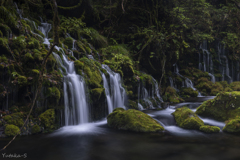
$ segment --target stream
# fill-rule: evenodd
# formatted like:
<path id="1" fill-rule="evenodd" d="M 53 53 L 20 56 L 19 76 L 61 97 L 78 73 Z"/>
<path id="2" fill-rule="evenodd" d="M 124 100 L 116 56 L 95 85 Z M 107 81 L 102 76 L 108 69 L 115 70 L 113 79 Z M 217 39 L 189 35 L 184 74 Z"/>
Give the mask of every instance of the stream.
<path id="1" fill-rule="evenodd" d="M 1 152 L 1 156 L 10 154 L 27 155 L 27 157 L 17 158 L 18 159 L 51 160 L 146 160 L 151 159 L 184 160 L 198 160 L 202 159 L 209 160 L 232 160 L 240 158 L 239 145 L 240 141 L 240 137 L 235 135 L 224 133 L 221 130 L 220 133 L 208 134 L 194 130 L 188 130 L 177 127 L 174 119 L 171 113 L 175 111 L 175 109 L 184 106 L 188 106 L 191 110 L 195 111 L 197 107 L 202 103 L 197 100 L 194 102 L 185 102 L 169 106 L 167 109 L 161 110 L 145 110 L 144 112 L 151 116 L 164 126 L 165 130 L 163 133 L 138 133 L 116 130 L 108 127 L 106 119 L 93 123 L 87 123 L 79 125 L 63 127 L 52 133 L 18 137 L 6 150 Z M 206 118 L 200 117 L 204 122 L 206 124 L 219 126 L 222 129 L 225 123 Z M 0 146 L 1 148 L 9 142 L 10 138 L 0 139 Z M 201 99 L 207 100 L 215 97 L 201 97 Z"/>

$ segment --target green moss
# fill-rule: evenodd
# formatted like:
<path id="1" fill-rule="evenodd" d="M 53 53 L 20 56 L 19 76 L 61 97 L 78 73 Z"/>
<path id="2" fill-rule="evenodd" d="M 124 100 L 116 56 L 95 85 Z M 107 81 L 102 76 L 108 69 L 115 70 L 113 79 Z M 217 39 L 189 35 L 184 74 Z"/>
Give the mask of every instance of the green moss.
<path id="1" fill-rule="evenodd" d="M 194 90 L 191 88 L 181 88 L 180 93 L 181 96 L 185 98 L 193 97 L 197 97 L 198 96 L 198 92 Z"/>
<path id="2" fill-rule="evenodd" d="M 67 37 L 64 41 L 64 43 L 67 47 L 68 45 L 68 47 L 70 50 L 73 46 L 73 39 L 71 37 Z"/>
<path id="3" fill-rule="evenodd" d="M 33 49 L 39 49 L 40 46 L 39 41 L 33 38 L 32 37 L 28 43 L 28 48 Z"/>
<path id="4" fill-rule="evenodd" d="M 33 56 L 35 61 L 42 61 L 43 59 L 41 52 L 36 49 L 34 49 L 34 55 Z"/>
<path id="5" fill-rule="evenodd" d="M 183 102 L 183 99 L 178 96 L 178 94 L 177 94 L 175 89 L 169 86 L 168 86 L 165 91 L 165 94 L 163 96 L 164 101 L 170 102 L 173 103 L 178 103 Z"/>
<path id="6" fill-rule="evenodd" d="M 75 67 L 78 71 L 78 69 L 83 69 L 84 65 L 84 63 L 78 60 L 74 62 Z"/>
<path id="7" fill-rule="evenodd" d="M 235 133 L 240 133 L 240 119 L 232 119 L 228 121 L 226 121 L 226 124 L 224 128 L 223 129 L 224 132 Z"/>
<path id="8" fill-rule="evenodd" d="M 103 63 L 104 64 L 108 65 L 111 64 L 109 60 L 104 60 Z"/>
<path id="9" fill-rule="evenodd" d="M 0 56 L 0 62 L 3 62 L 7 64 L 8 62 L 8 60 L 5 55 L 1 55 L 3 56 Z"/>
<path id="10" fill-rule="evenodd" d="M 34 59 L 31 53 L 26 53 L 24 56 L 24 60 L 28 62 L 32 62 Z"/>
<path id="11" fill-rule="evenodd" d="M 47 95 L 51 100 L 53 98 L 57 100 L 58 101 L 59 100 L 61 96 L 60 92 L 57 87 L 49 87 L 47 91 Z"/>
<path id="12" fill-rule="evenodd" d="M 6 136 L 14 136 L 20 131 L 19 127 L 18 127 L 14 125 L 7 125 L 4 131 Z"/>
<path id="13" fill-rule="evenodd" d="M 220 128 L 216 126 L 214 126 L 204 125 L 200 127 L 199 130 L 206 133 L 218 133 L 220 130 Z"/>
<path id="14" fill-rule="evenodd" d="M 128 130 L 136 132 L 156 132 L 163 131 L 164 129 L 158 122 L 148 115 L 140 111 L 134 110 L 135 109 L 130 109 L 126 111 L 123 109 L 117 108 L 110 114 L 109 114 L 107 118 L 108 124 L 111 127 L 116 128 L 114 129 Z"/>
<path id="15" fill-rule="evenodd" d="M 8 124 L 17 125 L 15 126 L 22 127 L 24 123 L 23 118 L 23 113 L 19 112 L 15 113 L 14 113 L 10 115 L 4 116 L 3 118 L 6 122 Z"/>
<path id="16" fill-rule="evenodd" d="M 100 100 L 100 99 L 105 97 L 105 89 L 103 88 L 96 88 L 91 90 L 92 92 L 93 98 L 99 100 Z"/>
<path id="17" fill-rule="evenodd" d="M 88 47 L 85 48 L 88 54 L 91 54 L 92 52 L 92 50 Z"/>
<path id="18" fill-rule="evenodd" d="M 217 95 L 214 99 L 203 102 L 197 109 L 196 113 L 203 116 L 209 117 L 222 121 L 233 119 L 240 117 L 240 107 L 239 109 L 240 103 L 240 92 L 235 91 L 233 92 L 224 92 L 217 94 Z"/>
<path id="19" fill-rule="evenodd" d="M 202 125 L 203 127 L 204 123 L 193 111 L 186 107 L 184 107 L 176 109 L 176 111 L 172 113 L 175 119 L 178 126 L 182 128 L 189 129 L 199 129 Z"/>
<path id="20" fill-rule="evenodd" d="M 237 82 L 233 82 L 230 84 L 230 88 L 234 91 L 240 91 L 240 82 L 236 81 Z"/>
<path id="21" fill-rule="evenodd" d="M 21 87 L 22 86 L 27 84 L 27 78 L 24 76 L 18 76 L 18 83 Z"/>
<path id="22" fill-rule="evenodd" d="M 223 87 L 221 84 L 222 83 L 217 82 L 212 85 L 211 93 L 209 93 L 213 96 L 216 96 L 219 92 L 223 91 L 224 88 Z"/>
<path id="23" fill-rule="evenodd" d="M 129 109 L 134 109 L 138 110 L 138 104 L 136 102 L 129 99 L 128 98 Z"/>
<path id="24" fill-rule="evenodd" d="M 12 39 L 11 48 L 14 49 L 18 50 L 20 52 L 26 48 L 27 44 L 25 40 L 25 37 L 23 36 L 18 36 L 20 37 L 14 38 Z"/>
<path id="25" fill-rule="evenodd" d="M 49 109 L 47 110 L 39 116 L 40 120 L 41 120 L 41 124 L 46 128 L 44 129 L 54 129 L 55 117 L 55 113 L 54 109 Z"/>
<path id="26" fill-rule="evenodd" d="M 32 129 L 31 133 L 34 134 L 41 132 L 41 131 L 40 127 L 36 124 L 32 127 Z"/>

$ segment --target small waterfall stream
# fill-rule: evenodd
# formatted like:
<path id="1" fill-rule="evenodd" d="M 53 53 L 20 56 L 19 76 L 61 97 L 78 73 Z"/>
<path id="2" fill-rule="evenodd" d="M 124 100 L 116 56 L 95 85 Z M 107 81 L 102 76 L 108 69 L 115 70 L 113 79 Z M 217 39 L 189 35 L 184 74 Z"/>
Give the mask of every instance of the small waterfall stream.
<path id="1" fill-rule="evenodd" d="M 108 66 L 103 64 L 102 67 L 102 68 L 106 70 L 110 77 L 110 82 L 111 98 L 111 102 L 113 103 L 108 103 L 111 105 L 108 105 L 109 110 L 109 114 L 115 108 L 121 107 L 122 108 L 126 109 L 125 104 L 124 106 L 126 96 L 125 89 L 122 87 L 121 82 L 121 76 L 117 73 L 113 72 Z M 109 86 L 105 85 L 104 86 L 106 92 L 106 87 L 108 90 L 108 87 Z M 107 81 L 106 78 L 104 83 L 107 84 Z"/>

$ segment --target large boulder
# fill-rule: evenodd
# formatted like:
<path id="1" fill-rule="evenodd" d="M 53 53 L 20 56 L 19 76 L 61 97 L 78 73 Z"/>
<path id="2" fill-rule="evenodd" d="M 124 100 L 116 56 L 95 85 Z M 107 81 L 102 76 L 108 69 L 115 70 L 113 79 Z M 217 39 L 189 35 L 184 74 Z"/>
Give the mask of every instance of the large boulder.
<path id="1" fill-rule="evenodd" d="M 196 114 L 204 116 L 213 118 L 217 120 L 224 121 L 237 118 L 240 116 L 240 92 L 235 91 L 233 92 L 223 92 L 218 94 L 214 99 L 203 102 L 203 104 L 198 107 L 196 113 Z"/>
<path id="2" fill-rule="evenodd" d="M 204 123 L 193 111 L 186 107 L 184 107 L 176 109 L 176 111 L 172 113 L 175 119 L 178 126 L 182 128 L 189 129 L 196 129 L 198 130 L 202 125 L 203 127 Z"/>
<path id="3" fill-rule="evenodd" d="M 132 109 L 126 110 L 125 110 L 122 108 L 115 108 L 112 113 L 108 115 L 107 120 L 109 126 L 116 129 L 126 130 L 138 132 L 156 132 L 163 131 L 164 129 L 158 122 L 148 115 L 140 111 Z"/>
<path id="4" fill-rule="evenodd" d="M 226 124 L 224 128 L 223 129 L 224 132 L 235 133 L 240 133 L 240 119 L 234 119 L 226 121 Z"/>

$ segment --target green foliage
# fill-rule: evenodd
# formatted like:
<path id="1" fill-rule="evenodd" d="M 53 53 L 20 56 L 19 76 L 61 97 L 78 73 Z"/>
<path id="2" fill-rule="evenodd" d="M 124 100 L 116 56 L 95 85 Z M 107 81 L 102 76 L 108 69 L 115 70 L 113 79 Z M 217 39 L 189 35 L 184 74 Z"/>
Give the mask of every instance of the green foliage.
<path id="1" fill-rule="evenodd" d="M 198 95 L 198 91 L 196 91 L 191 88 L 181 88 L 180 91 L 180 95 L 185 98 L 193 97 L 197 97 Z"/>

